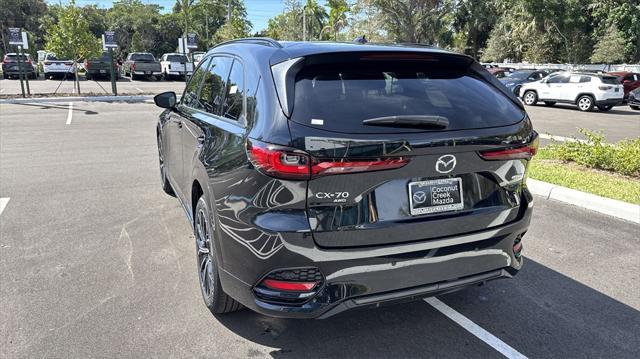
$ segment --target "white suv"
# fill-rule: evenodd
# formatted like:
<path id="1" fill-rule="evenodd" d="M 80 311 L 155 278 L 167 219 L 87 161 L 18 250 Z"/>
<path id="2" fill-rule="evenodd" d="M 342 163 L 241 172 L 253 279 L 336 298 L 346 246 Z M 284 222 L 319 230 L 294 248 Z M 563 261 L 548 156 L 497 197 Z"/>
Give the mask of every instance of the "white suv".
<path id="1" fill-rule="evenodd" d="M 553 73 L 539 81 L 524 84 L 520 91 L 523 102 L 527 105 L 535 105 L 539 101 L 543 101 L 545 105 L 551 106 L 558 102 L 575 104 L 580 111 L 591 111 L 595 105 L 601 111 L 607 111 L 616 105 L 622 103 L 624 94 L 623 87 L 616 78 L 617 77 L 597 74 L 574 72 Z"/>

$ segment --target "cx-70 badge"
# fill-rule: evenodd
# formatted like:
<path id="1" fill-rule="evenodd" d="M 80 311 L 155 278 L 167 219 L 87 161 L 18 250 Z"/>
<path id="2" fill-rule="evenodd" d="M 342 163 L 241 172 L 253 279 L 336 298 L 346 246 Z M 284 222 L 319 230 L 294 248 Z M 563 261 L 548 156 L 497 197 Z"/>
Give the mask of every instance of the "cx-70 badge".
<path id="1" fill-rule="evenodd" d="M 450 173 L 455 168 L 456 164 L 456 157 L 452 155 L 448 154 L 442 156 L 437 159 L 435 168 L 437 172 L 444 174 Z"/>

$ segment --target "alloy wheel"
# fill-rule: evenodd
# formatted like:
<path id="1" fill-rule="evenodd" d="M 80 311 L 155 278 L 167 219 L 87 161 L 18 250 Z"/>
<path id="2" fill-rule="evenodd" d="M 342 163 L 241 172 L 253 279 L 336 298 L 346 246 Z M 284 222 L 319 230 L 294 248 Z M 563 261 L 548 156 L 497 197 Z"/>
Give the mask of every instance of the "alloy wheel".
<path id="1" fill-rule="evenodd" d="M 530 105 L 531 105 L 534 103 L 535 99 L 535 94 L 531 92 L 526 92 L 524 100 L 525 104 Z"/>
<path id="2" fill-rule="evenodd" d="M 207 298 L 212 298 L 214 294 L 215 282 L 215 277 L 213 268 L 214 264 L 212 258 L 210 250 L 211 246 L 211 241 L 209 224 L 206 213 L 203 209 L 200 209 L 196 216 L 196 235 L 197 253 L 199 276 L 200 284 L 203 296 Z"/>
<path id="3" fill-rule="evenodd" d="M 591 106 L 591 101 L 588 97 L 584 97 L 580 99 L 578 103 L 579 108 L 583 111 L 587 111 Z"/>

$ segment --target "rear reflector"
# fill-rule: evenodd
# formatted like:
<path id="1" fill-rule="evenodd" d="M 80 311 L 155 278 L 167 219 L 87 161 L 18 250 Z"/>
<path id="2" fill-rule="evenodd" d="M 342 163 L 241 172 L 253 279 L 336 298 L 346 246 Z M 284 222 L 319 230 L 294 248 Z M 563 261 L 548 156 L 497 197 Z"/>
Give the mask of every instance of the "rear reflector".
<path id="1" fill-rule="evenodd" d="M 247 142 L 247 150 L 248 156 L 254 166 L 266 174 L 274 177 L 286 179 L 309 179 L 313 177 L 340 174 L 375 171 L 399 168 L 407 164 L 410 160 L 403 157 L 385 158 L 351 161 L 347 159 L 324 159 L 320 160 L 313 158 L 305 152 L 295 149 L 260 142 L 252 140 Z"/>
<path id="2" fill-rule="evenodd" d="M 266 279 L 261 283 L 267 287 L 274 290 L 285 291 L 308 292 L 315 288 L 318 282 L 299 282 L 283 281 L 272 279 Z"/>

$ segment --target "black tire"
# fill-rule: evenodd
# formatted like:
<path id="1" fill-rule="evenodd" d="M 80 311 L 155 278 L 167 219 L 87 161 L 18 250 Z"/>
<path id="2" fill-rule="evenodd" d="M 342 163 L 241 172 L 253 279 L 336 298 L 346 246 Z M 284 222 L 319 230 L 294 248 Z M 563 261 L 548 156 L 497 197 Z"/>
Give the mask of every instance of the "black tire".
<path id="1" fill-rule="evenodd" d="M 538 99 L 537 94 L 536 92 L 531 90 L 526 90 L 522 97 L 524 103 L 529 106 L 533 106 L 537 104 Z"/>
<path id="2" fill-rule="evenodd" d="M 576 104 L 578 109 L 583 112 L 591 112 L 594 106 L 594 101 L 592 97 L 588 95 L 582 95 L 577 99 Z"/>
<path id="3" fill-rule="evenodd" d="M 597 106 L 599 110 L 599 111 L 604 112 L 606 112 L 612 109 L 613 107 L 613 105 L 604 105 L 602 106 Z"/>
<path id="4" fill-rule="evenodd" d="M 215 251 L 215 245 L 213 245 L 215 230 L 211 224 L 213 219 L 209 210 L 204 195 L 198 199 L 194 215 L 194 234 L 196 242 L 196 256 L 198 268 L 198 274 L 201 292 L 206 306 L 213 314 L 220 314 L 232 312 L 242 309 L 242 305 L 226 294 L 223 290 L 220 283 L 219 272 Z"/>
<path id="5" fill-rule="evenodd" d="M 88 71 L 85 76 L 86 80 L 90 81 L 91 79 L 92 81 L 92 77 L 90 73 Z"/>
<path id="6" fill-rule="evenodd" d="M 554 101 L 544 101 L 545 106 L 552 106 L 556 104 L 556 102 Z"/>
<path id="7" fill-rule="evenodd" d="M 46 73 L 44 73 L 44 78 L 45 80 L 50 78 L 50 77 L 49 73 L 44 72 Z"/>
<path id="8" fill-rule="evenodd" d="M 136 75 L 132 72 L 130 72 L 130 77 L 132 81 L 136 80 L 137 79 Z"/>
<path id="9" fill-rule="evenodd" d="M 3 73 L 3 79 L 8 79 L 8 75 L 5 73 Z"/>
<path id="10" fill-rule="evenodd" d="M 634 110 L 640 110 L 640 106 L 638 106 L 630 105 L 630 108 Z"/>

